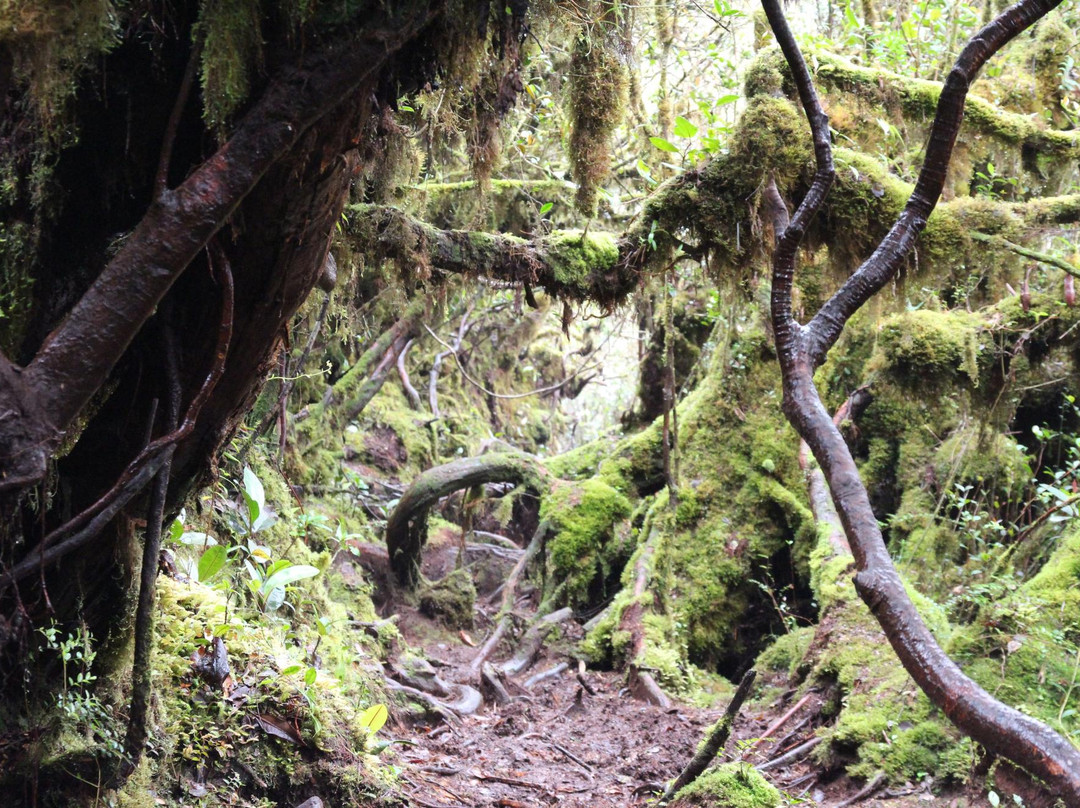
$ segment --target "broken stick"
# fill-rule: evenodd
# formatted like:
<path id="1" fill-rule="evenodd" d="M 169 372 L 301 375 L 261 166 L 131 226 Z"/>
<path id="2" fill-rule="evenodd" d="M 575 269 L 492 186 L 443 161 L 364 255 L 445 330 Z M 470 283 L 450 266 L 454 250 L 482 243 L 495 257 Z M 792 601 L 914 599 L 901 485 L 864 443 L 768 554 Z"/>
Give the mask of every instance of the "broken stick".
<path id="1" fill-rule="evenodd" d="M 738 688 L 721 719 L 713 726 L 689 763 L 666 791 L 660 801 L 661 805 L 669 802 L 677 792 L 697 779 L 705 770 L 723 747 L 729 737 L 735 719 L 750 691 L 756 677 L 756 672 L 751 669 L 743 677 Z"/>

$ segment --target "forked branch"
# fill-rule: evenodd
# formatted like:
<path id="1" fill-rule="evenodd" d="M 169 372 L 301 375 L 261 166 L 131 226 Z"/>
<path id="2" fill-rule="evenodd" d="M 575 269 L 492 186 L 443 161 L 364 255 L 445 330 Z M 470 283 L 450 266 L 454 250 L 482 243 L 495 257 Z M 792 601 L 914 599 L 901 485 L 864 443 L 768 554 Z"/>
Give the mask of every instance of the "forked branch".
<path id="1" fill-rule="evenodd" d="M 777 0 L 763 0 L 764 8 L 796 82 L 814 136 L 817 167 L 814 185 L 784 229 L 785 208 L 773 200 L 779 232 L 773 259 L 772 316 L 784 386 L 784 412 L 811 449 L 827 481 L 856 562 L 855 587 L 879 622 L 907 672 L 954 724 L 990 752 L 1011 760 L 1045 781 L 1068 805 L 1080 805 L 1080 750 L 1045 725 L 997 701 L 963 673 L 939 646 L 913 605 L 887 551 L 867 494 L 847 445 L 821 401 L 812 379 L 813 373 L 844 328 L 849 318 L 893 277 L 911 249 L 940 196 L 961 119 L 968 87 L 982 65 L 1012 38 L 1057 6 L 1061 0 L 1025 0 L 1011 7 L 977 33 L 960 54 L 942 92 L 922 172 L 904 211 L 874 253 L 825 305 L 805 328 L 798 325 L 791 315 L 791 289 L 796 256 L 805 223 L 819 210 L 825 194 L 819 187 L 831 173 L 827 121 L 818 102 L 806 67 Z"/>

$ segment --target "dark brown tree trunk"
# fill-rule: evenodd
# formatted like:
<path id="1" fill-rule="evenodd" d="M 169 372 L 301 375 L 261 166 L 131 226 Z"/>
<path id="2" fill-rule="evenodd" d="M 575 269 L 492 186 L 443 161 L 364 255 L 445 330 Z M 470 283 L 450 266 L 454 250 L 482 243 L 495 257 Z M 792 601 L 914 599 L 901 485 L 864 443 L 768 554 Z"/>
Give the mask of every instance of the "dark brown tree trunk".
<path id="1" fill-rule="evenodd" d="M 813 133 L 817 170 L 812 186 L 789 222 L 785 214 L 776 219 L 777 244 L 773 257 L 772 320 L 783 379 L 785 413 L 811 449 L 825 477 L 856 561 L 855 588 L 878 620 L 906 670 L 929 697 L 960 728 L 989 751 L 1017 763 L 1044 780 L 1069 805 L 1080 805 L 1080 750 L 1045 725 L 1001 703 L 968 678 L 942 650 L 918 614 L 888 554 L 866 490 L 847 445 L 821 401 L 813 381 L 813 373 L 844 328 L 849 318 L 891 279 L 918 237 L 941 193 L 957 132 L 961 123 L 967 90 L 980 67 L 1013 37 L 1057 6 L 1059 0 L 1023 0 L 990 23 L 965 47 L 944 85 L 920 177 L 906 209 L 876 251 L 804 327 L 799 325 L 792 316 L 792 286 L 798 249 L 809 220 L 818 212 L 834 179 L 828 120 L 818 100 L 809 72 L 777 0 L 762 0 L 766 14 L 792 72 Z"/>

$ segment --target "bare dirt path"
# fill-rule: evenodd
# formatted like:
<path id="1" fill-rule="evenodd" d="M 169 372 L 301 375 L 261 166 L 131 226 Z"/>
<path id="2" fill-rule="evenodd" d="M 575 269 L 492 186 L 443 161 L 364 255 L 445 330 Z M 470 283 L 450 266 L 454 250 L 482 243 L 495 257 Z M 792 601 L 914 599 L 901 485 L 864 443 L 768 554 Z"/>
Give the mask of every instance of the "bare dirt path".
<path id="1" fill-rule="evenodd" d="M 391 724 L 383 734 L 399 741 L 383 753 L 383 760 L 399 768 L 405 796 L 419 808 L 463 806 L 521 808 L 558 805 L 573 808 L 655 805 L 660 790 L 684 768 L 705 732 L 723 714 L 725 699 L 709 710 L 678 702 L 668 711 L 632 698 L 620 672 L 588 670 L 584 673 L 592 694 L 579 682 L 576 646 L 584 634 L 579 624 L 571 619 L 528 669 L 513 677 L 501 677 L 511 701 L 500 706 L 469 665 L 493 626 L 492 589 L 500 577 L 489 575 L 477 601 L 476 628 L 468 633 L 448 629 L 408 605 L 390 604 L 403 639 L 386 674 L 400 679 L 411 658 L 430 662 L 428 673 L 453 690 L 458 683 L 481 689 L 484 703 L 472 714 L 449 715 L 402 702 L 391 709 Z M 824 722 L 820 693 L 802 698 L 782 680 L 758 679 L 758 690 L 779 695 L 747 704 L 719 761 L 735 760 L 742 754 L 750 766 L 783 760 L 762 773 L 787 796 L 788 805 L 855 805 L 882 808 L 934 807 L 969 808 L 986 804 L 978 792 L 933 793 L 928 783 L 879 788 L 858 798 L 865 784 L 834 773 L 801 750 Z M 430 581 L 443 577 L 454 564 L 456 542 L 445 536 L 435 537 L 424 559 L 424 574 Z M 518 640 L 508 636 L 489 660 L 495 668 L 514 654 Z M 526 688 L 529 678 L 562 664 L 568 667 L 559 674 Z M 518 603 L 523 617 L 530 608 L 525 596 Z M 447 704 L 457 697 L 444 694 L 440 701 Z"/>

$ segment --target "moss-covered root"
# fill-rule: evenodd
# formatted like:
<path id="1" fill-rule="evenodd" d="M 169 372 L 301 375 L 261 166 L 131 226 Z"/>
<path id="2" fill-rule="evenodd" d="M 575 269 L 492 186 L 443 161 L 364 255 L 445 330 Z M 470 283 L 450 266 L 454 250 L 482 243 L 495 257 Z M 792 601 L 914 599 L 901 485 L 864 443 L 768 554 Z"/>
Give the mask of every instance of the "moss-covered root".
<path id="1" fill-rule="evenodd" d="M 660 687 L 646 663 L 646 631 L 644 623 L 645 607 L 643 600 L 653 572 L 654 559 L 657 554 L 657 545 L 661 540 L 661 530 L 654 526 L 648 532 L 648 537 L 637 554 L 633 569 L 633 582 L 632 599 L 622 614 L 618 632 L 630 638 L 627 672 L 630 690 L 635 697 L 666 709 L 671 708 L 670 700 Z"/>
<path id="2" fill-rule="evenodd" d="M 348 422 L 356 418 L 379 391 L 395 364 L 395 360 L 409 341 L 419 333 L 421 321 L 428 308 L 427 298 L 420 296 L 410 303 L 400 318 L 375 341 L 352 367 L 333 385 L 325 401 L 309 408 L 307 418 L 298 424 L 296 432 L 297 444 L 302 452 L 317 443 L 315 436 L 321 433 L 341 431 Z"/>
<path id="3" fill-rule="evenodd" d="M 778 808 L 781 804 L 781 793 L 755 769 L 746 763 L 722 764 L 681 790 L 670 808 L 690 808 L 694 806 L 702 808 Z"/>
<path id="4" fill-rule="evenodd" d="M 409 589 L 415 588 L 420 579 L 420 565 L 422 548 L 426 541 L 428 509 L 439 499 L 456 491 L 493 482 L 511 482 L 539 492 L 547 489 L 547 473 L 533 457 L 522 453 L 508 452 L 458 460 L 424 471 L 404 494 L 387 522 L 386 535 L 390 566 L 399 584 Z"/>

